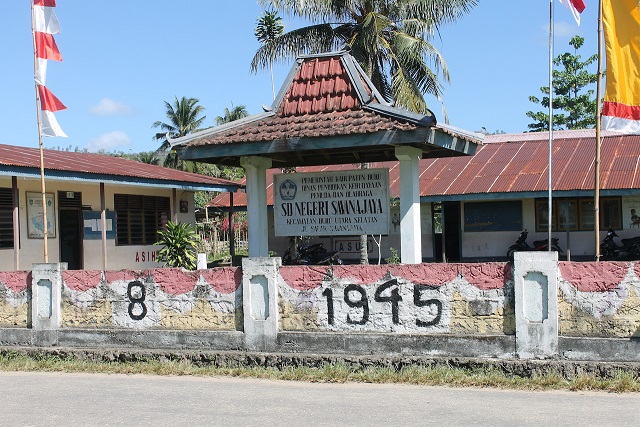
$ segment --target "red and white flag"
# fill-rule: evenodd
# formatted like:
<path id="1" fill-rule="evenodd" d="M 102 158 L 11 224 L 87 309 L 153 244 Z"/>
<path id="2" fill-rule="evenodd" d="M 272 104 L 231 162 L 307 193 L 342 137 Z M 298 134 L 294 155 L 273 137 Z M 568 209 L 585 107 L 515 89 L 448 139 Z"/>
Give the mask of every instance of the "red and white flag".
<path id="1" fill-rule="evenodd" d="M 41 107 L 41 132 L 42 136 L 57 137 L 68 137 L 62 130 L 55 117 L 54 112 L 66 109 L 63 103 L 44 86 L 38 84 L 38 90 Z"/>
<path id="2" fill-rule="evenodd" d="M 38 84 L 38 91 L 40 99 L 41 105 L 41 109 L 44 110 L 53 112 L 63 110 L 67 107 L 52 93 L 44 86 Z"/>
<path id="3" fill-rule="evenodd" d="M 34 6 L 34 30 L 38 32 L 49 34 L 56 34 L 60 33 L 60 25 L 58 20 L 52 7 L 42 6 Z"/>
<path id="4" fill-rule="evenodd" d="M 62 57 L 52 34 L 35 31 L 36 55 L 37 58 L 45 59 L 49 59 L 53 60 L 62 61 Z"/>
<path id="5" fill-rule="evenodd" d="M 41 127 L 40 131 L 42 136 L 51 137 L 68 137 L 61 128 L 58 123 L 53 112 L 47 111 L 41 111 Z"/>
<path id="6" fill-rule="evenodd" d="M 37 87 L 38 96 L 40 104 L 40 134 L 43 136 L 56 137 L 54 136 L 67 137 L 59 125 L 53 112 L 66 109 L 65 105 L 47 89 L 45 85 L 48 59 L 62 61 L 62 57 L 52 34 L 60 34 L 60 25 L 53 9 L 56 5 L 56 0 L 33 0 L 32 12 L 33 16 L 33 26 L 35 50 L 35 73 L 34 77 Z"/>
<path id="7" fill-rule="evenodd" d="M 583 0 L 558 0 L 571 11 L 579 27 L 580 24 L 580 15 L 584 10 L 586 8 L 585 4 Z"/>
<path id="8" fill-rule="evenodd" d="M 33 8 L 34 32 L 37 32 L 47 34 L 56 34 L 60 33 L 60 25 L 52 6 L 38 5 L 38 1 L 36 1 Z M 46 85 L 47 60 L 40 57 L 36 54 L 34 77 L 37 85 Z M 38 50 L 38 46 L 36 45 L 36 52 L 46 52 L 46 46 L 40 46 L 40 50 Z M 55 1 L 47 3 L 55 5 Z M 40 3 L 44 3 L 44 0 L 40 0 Z M 36 38 L 36 44 L 38 40 L 44 41 Z M 40 56 L 45 56 L 44 54 Z"/>

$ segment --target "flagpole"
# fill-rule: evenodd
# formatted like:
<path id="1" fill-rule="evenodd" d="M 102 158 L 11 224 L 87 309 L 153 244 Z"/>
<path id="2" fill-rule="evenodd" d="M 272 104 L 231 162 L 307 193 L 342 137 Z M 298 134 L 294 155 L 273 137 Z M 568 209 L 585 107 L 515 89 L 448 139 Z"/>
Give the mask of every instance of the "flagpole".
<path id="1" fill-rule="evenodd" d="M 553 0 L 550 0 L 550 9 L 549 54 L 549 119 L 548 164 L 548 225 L 548 251 L 552 251 L 552 166 L 553 144 L 553 43 L 554 21 L 554 7 Z"/>
<path id="2" fill-rule="evenodd" d="M 600 162 L 601 140 L 601 128 L 602 108 L 601 101 L 602 97 L 601 93 L 602 89 L 602 33 L 603 29 L 602 16 L 602 9 L 603 7 L 602 0 L 599 0 L 598 7 L 598 26 L 597 30 L 598 44 L 597 85 L 596 94 L 596 148 L 594 168 L 595 175 L 594 184 L 594 220 L 595 242 L 595 260 L 599 262 L 600 256 L 600 223 L 599 210 L 600 196 L 599 192 L 600 182 Z"/>
<path id="3" fill-rule="evenodd" d="M 40 166 L 42 201 L 43 225 L 43 253 L 44 263 L 48 263 L 48 237 L 47 216 L 46 195 L 46 191 L 44 173 L 44 160 L 43 145 L 41 127 L 41 105 L 37 82 L 35 84 L 37 120 L 39 144 Z M 37 68 L 37 53 L 35 36 L 34 13 L 34 2 L 31 0 L 32 34 L 34 53 L 34 75 L 36 74 Z"/>

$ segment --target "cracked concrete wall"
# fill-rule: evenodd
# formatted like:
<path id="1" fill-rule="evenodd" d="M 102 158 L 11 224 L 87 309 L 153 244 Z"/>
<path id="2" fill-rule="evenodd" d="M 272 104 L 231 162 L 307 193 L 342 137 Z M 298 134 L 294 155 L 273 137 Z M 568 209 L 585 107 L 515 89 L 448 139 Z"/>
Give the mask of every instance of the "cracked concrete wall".
<path id="1" fill-rule="evenodd" d="M 242 330 L 242 295 L 240 287 L 242 273 L 239 268 L 230 267 L 190 272 L 179 269 L 153 269 L 141 271 L 67 271 L 63 272 L 62 328 L 100 328 L 115 327 L 141 329 L 200 330 Z"/>
<path id="2" fill-rule="evenodd" d="M 640 336 L 640 261 L 632 262 L 595 262 L 581 263 L 559 262 L 559 332 L 561 336 L 577 337 L 624 338 Z"/>
<path id="3" fill-rule="evenodd" d="M 400 333 L 491 334 L 514 335 L 513 279 L 510 265 L 503 263 L 479 264 L 438 264 L 359 266 L 289 266 L 279 268 L 278 281 L 279 305 L 279 331 L 362 331 Z M 242 270 L 233 266 L 193 272 L 170 269 L 107 271 L 63 271 L 62 308 L 62 328 L 115 328 L 189 330 L 243 330 L 242 295 Z M 558 307 L 559 335 L 569 337 L 627 338 L 640 336 L 640 262 L 558 262 Z M 31 281 L 29 271 L 0 272 L 0 327 L 26 328 L 28 317 L 28 285 Z M 328 322 L 330 304 L 332 311 L 332 323 Z M 363 323 L 365 307 L 369 311 Z"/>
<path id="4" fill-rule="evenodd" d="M 27 303 L 27 290 L 28 286 L 31 281 L 31 274 L 27 271 L 15 271 L 6 272 L 0 271 L 0 327 L 27 327 L 28 304 Z"/>
<path id="5" fill-rule="evenodd" d="M 515 334 L 513 303 L 513 282 L 511 278 L 511 267 L 504 263 L 488 263 L 484 264 L 440 264 L 357 266 L 307 266 L 285 267 L 280 269 L 282 280 L 279 287 L 280 301 L 279 308 L 280 330 L 293 331 L 381 332 L 413 334 Z"/>

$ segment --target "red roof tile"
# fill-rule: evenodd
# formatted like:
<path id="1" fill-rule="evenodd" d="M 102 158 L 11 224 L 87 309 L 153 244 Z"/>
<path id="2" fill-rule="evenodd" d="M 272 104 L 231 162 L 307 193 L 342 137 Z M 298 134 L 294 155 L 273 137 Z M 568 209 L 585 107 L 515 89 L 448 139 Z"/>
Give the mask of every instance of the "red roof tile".
<path id="1" fill-rule="evenodd" d="M 363 104 L 343 62 L 343 55 L 337 54 L 333 56 L 310 57 L 302 60 L 279 104 L 274 106 L 274 115 L 243 122 L 218 130 L 214 128 L 211 132 L 206 132 L 200 137 L 196 135 L 189 140 L 188 146 L 218 145 L 245 142 L 265 142 L 290 138 L 323 137 L 356 134 L 364 134 L 392 130 L 414 130 L 420 126 L 411 121 L 363 108 Z M 366 93 L 368 105 L 374 104 L 382 105 L 367 82 L 361 74 L 358 78 Z"/>

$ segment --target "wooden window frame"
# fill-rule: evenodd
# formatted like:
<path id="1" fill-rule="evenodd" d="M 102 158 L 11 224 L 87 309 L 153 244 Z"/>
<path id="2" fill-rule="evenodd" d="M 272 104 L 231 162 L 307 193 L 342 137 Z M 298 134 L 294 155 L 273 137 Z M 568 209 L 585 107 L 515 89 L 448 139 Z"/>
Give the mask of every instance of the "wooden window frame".
<path id="1" fill-rule="evenodd" d="M 158 231 L 164 229 L 167 221 L 170 216 L 170 198 L 162 196 L 153 196 L 126 194 L 114 194 L 114 209 L 116 213 L 116 246 L 145 246 L 152 245 L 159 240 Z"/>
<path id="2" fill-rule="evenodd" d="M 559 226 L 559 221 L 557 213 L 559 208 L 558 204 L 564 202 L 575 202 L 577 211 L 575 225 L 571 227 L 568 231 L 589 231 L 593 231 L 593 223 L 589 224 L 585 224 L 585 213 L 590 210 L 593 212 L 593 203 L 589 207 L 588 202 L 594 202 L 593 198 L 576 197 L 574 198 L 560 198 L 552 200 L 552 232 L 567 231 Z M 622 229 L 622 198 L 620 196 L 604 197 L 600 198 L 600 229 L 605 230 L 609 228 L 610 224 L 604 224 L 611 221 L 604 221 L 605 212 L 603 208 L 605 204 L 613 203 L 616 207 L 617 213 L 616 223 L 613 229 Z M 546 216 L 539 215 L 542 208 L 547 213 L 547 199 L 535 199 L 535 226 L 536 232 L 545 232 L 548 230 Z"/>
<path id="3" fill-rule="evenodd" d="M 0 188 L 0 249 L 14 249 L 14 235 L 13 212 L 13 194 L 11 188 Z"/>

